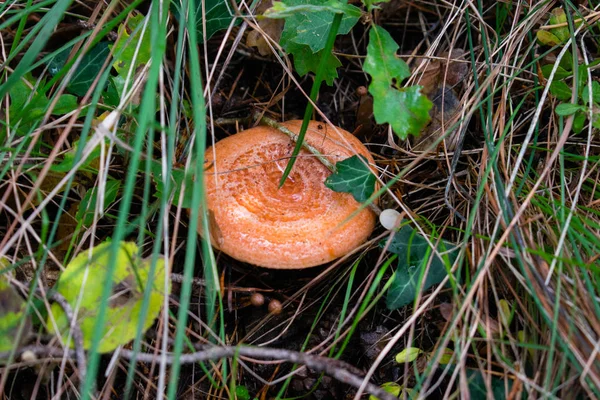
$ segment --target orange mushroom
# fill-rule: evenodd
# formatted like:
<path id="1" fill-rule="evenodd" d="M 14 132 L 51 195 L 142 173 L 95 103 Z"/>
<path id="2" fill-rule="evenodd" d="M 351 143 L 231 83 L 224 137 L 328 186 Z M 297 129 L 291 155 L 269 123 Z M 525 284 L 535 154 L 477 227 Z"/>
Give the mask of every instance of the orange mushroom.
<path id="1" fill-rule="evenodd" d="M 225 138 L 207 150 L 205 175 L 207 199 L 211 220 L 213 245 L 233 258 L 259 266 L 277 269 L 296 269 L 317 266 L 347 254 L 365 241 L 374 228 L 375 214 L 367 208 L 350 218 L 360 205 L 350 194 L 333 192 L 323 184 L 330 172 L 312 153 L 302 150 L 285 184 L 278 189 L 279 182 L 294 145 L 287 136 L 276 128 L 259 126 Z M 304 142 L 315 148 L 332 164 L 358 153 L 366 157 L 371 164 L 375 163 L 362 143 L 351 134 L 339 128 L 337 132 L 326 124 L 312 121 L 307 131 Z M 280 124 L 295 133 L 299 132 L 302 120 Z"/>

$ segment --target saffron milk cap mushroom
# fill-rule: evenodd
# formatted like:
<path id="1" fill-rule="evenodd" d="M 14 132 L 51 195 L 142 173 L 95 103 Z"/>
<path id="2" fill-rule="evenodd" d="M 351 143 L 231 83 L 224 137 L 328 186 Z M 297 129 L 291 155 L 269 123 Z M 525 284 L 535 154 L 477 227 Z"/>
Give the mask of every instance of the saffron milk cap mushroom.
<path id="1" fill-rule="evenodd" d="M 209 210 L 213 246 L 236 259 L 263 267 L 278 269 L 297 269 L 311 267 L 323 264 L 345 255 L 366 241 L 375 226 L 375 215 L 371 210 L 365 209 L 353 216 L 360 205 L 350 194 L 334 192 L 325 186 L 324 181 L 332 173 L 312 154 L 302 149 L 285 184 L 279 189 L 279 182 L 295 144 L 286 135 L 274 127 L 258 126 L 225 138 L 206 151 L 205 177 L 207 203 Z M 362 155 L 374 166 L 373 159 L 363 144 L 347 131 L 337 128 L 338 133 L 328 124 L 311 121 L 304 141 L 315 148 L 333 164 L 356 154 Z M 297 134 L 303 121 L 295 120 L 280 124 Z"/>

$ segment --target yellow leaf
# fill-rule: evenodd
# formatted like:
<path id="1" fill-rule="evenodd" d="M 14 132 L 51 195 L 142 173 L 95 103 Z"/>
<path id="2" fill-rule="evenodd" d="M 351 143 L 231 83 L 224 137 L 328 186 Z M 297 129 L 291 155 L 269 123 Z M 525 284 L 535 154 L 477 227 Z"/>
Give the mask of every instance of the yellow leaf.
<path id="1" fill-rule="evenodd" d="M 110 352 L 120 345 L 128 343 L 138 335 L 142 335 L 153 323 L 161 309 L 164 296 L 169 294 L 170 286 L 165 294 L 165 262 L 163 258 L 158 258 L 151 277 L 151 259 L 141 260 L 138 255 L 138 249 L 135 243 L 121 242 L 116 259 L 113 279 L 113 292 L 110 296 L 106 313 L 106 323 L 102 330 L 104 334 L 97 351 L 103 353 Z M 74 309 L 79 301 L 79 309 L 77 322 L 81 329 L 84 341 L 84 348 L 90 349 L 105 283 L 106 271 L 109 267 L 111 242 L 106 242 L 97 246 L 90 252 L 86 250 L 75 257 L 61 275 L 57 284 L 57 289 Z M 49 333 L 56 333 L 55 325 L 64 338 L 68 332 L 69 323 L 61 307 L 54 303 L 47 321 Z M 138 331 L 139 319 L 144 303 L 144 295 L 147 284 L 151 279 L 153 283 L 148 304 L 148 310 L 142 326 L 142 332 Z"/>
<path id="2" fill-rule="evenodd" d="M 419 355 L 422 351 L 421 349 L 414 347 L 408 347 L 401 352 L 396 355 L 395 359 L 397 363 L 411 362 L 415 360 Z"/>

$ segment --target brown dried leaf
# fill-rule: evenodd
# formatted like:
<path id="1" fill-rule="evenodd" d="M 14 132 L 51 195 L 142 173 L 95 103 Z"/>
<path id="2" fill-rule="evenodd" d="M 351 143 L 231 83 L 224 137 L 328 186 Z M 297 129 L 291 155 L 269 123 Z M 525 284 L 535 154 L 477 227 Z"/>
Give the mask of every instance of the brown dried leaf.
<path id="1" fill-rule="evenodd" d="M 268 44 L 265 35 L 269 37 L 275 42 L 279 42 L 280 37 L 285 21 L 284 19 L 279 19 L 263 18 L 258 21 L 258 25 L 262 31 L 254 30 L 248 33 L 246 41 L 246 45 L 250 47 L 256 47 L 262 56 L 266 56 L 271 53 L 271 49 Z M 261 3 L 256 10 L 257 15 L 263 15 L 266 10 L 272 7 L 272 0 L 261 1 Z"/>
<path id="2" fill-rule="evenodd" d="M 446 321 L 450 321 L 452 318 L 453 312 L 453 308 L 452 304 L 448 303 L 443 303 L 439 305 L 439 310 L 442 316 Z"/>
<path id="3" fill-rule="evenodd" d="M 424 151 L 442 136 L 446 134 L 446 130 L 455 122 L 459 114 L 461 104 L 460 100 L 450 88 L 446 88 L 439 86 L 437 90 L 428 96 L 432 102 L 433 106 L 430 112 L 431 122 L 422 133 L 420 137 L 413 139 L 413 149 L 419 151 Z M 452 151 L 456 146 L 458 135 L 458 131 L 456 128 L 451 134 L 446 137 L 446 147 L 448 151 Z"/>

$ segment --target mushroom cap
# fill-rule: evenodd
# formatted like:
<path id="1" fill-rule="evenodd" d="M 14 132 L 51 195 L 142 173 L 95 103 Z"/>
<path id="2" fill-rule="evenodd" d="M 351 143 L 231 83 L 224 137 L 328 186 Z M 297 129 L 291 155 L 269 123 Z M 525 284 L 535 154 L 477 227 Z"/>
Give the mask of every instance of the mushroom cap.
<path id="1" fill-rule="evenodd" d="M 259 266 L 277 269 L 296 269 L 312 267 L 328 262 L 346 254 L 365 242 L 375 226 L 375 214 L 367 208 L 349 219 L 360 205 L 350 194 L 334 192 L 324 185 L 324 181 L 332 173 L 313 155 L 302 149 L 285 184 L 278 190 L 278 184 L 295 144 L 283 133 L 272 127 L 258 126 L 223 139 L 207 150 L 205 175 L 207 203 L 211 220 L 211 233 L 213 246 L 236 259 Z M 324 123 L 311 121 L 305 137 L 305 142 L 313 146 L 333 164 L 358 153 L 374 165 L 374 160 L 361 142 L 347 131 L 337 128 L 338 133 Z M 293 132 L 299 133 L 302 121 L 293 120 L 281 124 Z"/>

